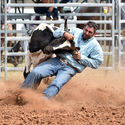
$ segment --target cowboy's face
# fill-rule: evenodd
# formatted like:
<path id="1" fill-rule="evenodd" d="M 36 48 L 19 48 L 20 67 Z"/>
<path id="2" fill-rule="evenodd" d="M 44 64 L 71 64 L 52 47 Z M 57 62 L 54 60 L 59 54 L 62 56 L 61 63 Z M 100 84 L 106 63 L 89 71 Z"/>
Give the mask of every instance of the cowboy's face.
<path id="1" fill-rule="evenodd" d="M 83 32 L 83 39 L 86 40 L 91 38 L 96 35 L 96 34 L 93 27 L 89 27 L 88 25 L 84 27 Z"/>

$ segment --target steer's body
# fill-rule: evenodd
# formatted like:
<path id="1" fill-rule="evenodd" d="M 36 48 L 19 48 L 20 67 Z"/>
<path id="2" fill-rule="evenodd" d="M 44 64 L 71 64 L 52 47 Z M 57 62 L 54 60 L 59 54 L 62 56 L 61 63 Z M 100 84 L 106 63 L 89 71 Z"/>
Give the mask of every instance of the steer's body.
<path id="1" fill-rule="evenodd" d="M 54 39 L 52 31 L 53 33 L 54 29 L 51 25 L 43 24 L 43 23 L 39 25 L 33 32 L 31 36 L 31 38 L 29 42 L 29 50 L 27 54 L 27 62 L 24 72 L 24 78 L 26 78 L 30 71 L 31 65 L 33 65 L 33 67 L 37 66 L 39 64 L 52 56 L 52 54 L 44 54 L 42 50 L 43 48 L 44 50 L 44 46 L 50 43 L 50 41 L 52 41 Z"/>

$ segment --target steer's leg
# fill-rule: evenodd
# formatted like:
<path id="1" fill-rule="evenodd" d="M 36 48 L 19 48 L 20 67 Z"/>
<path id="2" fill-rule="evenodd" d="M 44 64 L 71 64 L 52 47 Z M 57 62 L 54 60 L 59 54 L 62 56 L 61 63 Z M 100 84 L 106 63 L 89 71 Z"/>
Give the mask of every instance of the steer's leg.
<path id="1" fill-rule="evenodd" d="M 30 72 L 30 68 L 32 63 L 31 62 L 31 58 L 32 54 L 29 52 L 28 52 L 26 57 L 27 61 L 23 74 L 24 78 L 26 79 L 26 78 Z"/>

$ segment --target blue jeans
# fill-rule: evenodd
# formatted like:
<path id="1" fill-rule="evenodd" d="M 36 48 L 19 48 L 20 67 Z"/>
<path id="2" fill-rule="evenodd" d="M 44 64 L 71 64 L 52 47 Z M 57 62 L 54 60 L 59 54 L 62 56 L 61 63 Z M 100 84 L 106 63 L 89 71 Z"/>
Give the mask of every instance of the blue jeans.
<path id="1" fill-rule="evenodd" d="M 52 98 L 57 95 L 57 94 L 64 85 L 73 77 L 76 73 L 75 69 L 72 68 L 62 62 L 57 58 L 52 58 L 40 64 L 32 70 L 32 71 L 27 77 L 23 83 L 21 87 L 22 88 L 29 88 L 36 89 L 39 85 L 42 79 L 46 77 L 56 75 L 55 79 L 51 82 L 51 83 L 46 89 L 43 93 L 43 95 L 47 96 L 48 98 Z"/>
<path id="2" fill-rule="evenodd" d="M 51 18 L 51 15 L 53 18 L 57 18 L 58 20 L 58 9 L 56 8 L 54 8 L 52 12 L 48 12 L 49 8 L 50 7 L 34 7 L 34 9 L 35 13 L 42 14 L 47 14 L 45 15 L 49 18 Z"/>

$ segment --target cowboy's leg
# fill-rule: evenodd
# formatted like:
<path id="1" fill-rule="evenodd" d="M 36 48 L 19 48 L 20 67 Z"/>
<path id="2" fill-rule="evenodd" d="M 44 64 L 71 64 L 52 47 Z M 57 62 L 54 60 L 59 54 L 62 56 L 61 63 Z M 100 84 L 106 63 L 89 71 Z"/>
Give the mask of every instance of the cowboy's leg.
<path id="1" fill-rule="evenodd" d="M 51 20 L 52 12 L 49 12 L 49 6 L 47 9 L 46 16 L 46 20 Z"/>
<path id="2" fill-rule="evenodd" d="M 43 14 L 47 13 L 48 9 L 49 8 L 43 7 L 34 7 L 34 9 L 35 13 L 42 14 Z"/>
<path id="3" fill-rule="evenodd" d="M 57 20 L 58 18 L 58 9 L 56 8 L 54 8 L 52 12 L 53 13 L 52 17 L 53 15 L 53 18 Z"/>
<path id="4" fill-rule="evenodd" d="M 53 20 L 58 20 L 58 9 L 56 8 L 54 8 L 52 12 Z M 55 24 L 53 25 L 59 27 L 59 24 Z"/>
<path id="5" fill-rule="evenodd" d="M 40 64 L 33 69 L 32 72 L 29 73 L 29 74 L 23 83 L 21 87 L 22 88 L 32 88 L 34 89 L 38 87 L 43 77 L 44 78 L 50 76 L 51 76 L 55 75 L 57 71 L 61 66 L 61 62 L 55 58 L 52 58 Z"/>
<path id="6" fill-rule="evenodd" d="M 64 64 L 62 68 L 60 69 L 59 70 L 56 76 L 56 77 L 52 82 L 43 93 L 43 95 L 44 95 L 49 98 L 52 98 L 57 95 L 57 94 L 64 85 L 76 74 L 76 71 L 70 67 Z"/>

